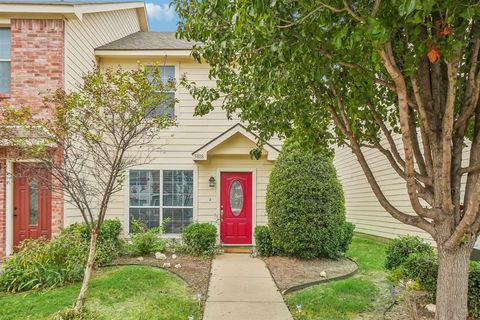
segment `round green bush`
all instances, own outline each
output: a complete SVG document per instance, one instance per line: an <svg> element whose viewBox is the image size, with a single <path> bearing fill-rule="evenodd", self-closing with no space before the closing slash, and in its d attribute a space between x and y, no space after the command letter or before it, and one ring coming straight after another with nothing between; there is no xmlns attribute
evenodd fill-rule
<svg viewBox="0 0 480 320"><path fill-rule="evenodd" d="M433 248L429 244L424 242L420 237L416 236L405 236L394 239L387 248L386 255L387 253L385 267L390 270L397 268L405 262L412 253L418 253L433 254L434 252Z"/></svg>
<svg viewBox="0 0 480 320"><path fill-rule="evenodd" d="M303 259L310 259L319 257L336 258L342 255L347 249L351 241L354 227L345 221L345 210L343 189L337 178L335 169L330 157L311 151L305 150L295 143L286 143L279 156L271 173L267 190L266 205L268 216L268 223L274 249L280 254L297 257Z"/></svg>
<svg viewBox="0 0 480 320"><path fill-rule="evenodd" d="M195 223L188 226L184 231L182 236L185 246L185 250L189 253L196 255L210 255L214 253L217 239L217 230L215 226L211 224L207 223Z"/></svg>

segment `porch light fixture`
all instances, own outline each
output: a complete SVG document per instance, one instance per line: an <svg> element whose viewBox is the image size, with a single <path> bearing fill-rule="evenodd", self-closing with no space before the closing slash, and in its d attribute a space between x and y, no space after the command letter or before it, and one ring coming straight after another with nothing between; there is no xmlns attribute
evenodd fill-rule
<svg viewBox="0 0 480 320"><path fill-rule="evenodd" d="M214 177L212 175L209 179L209 187L215 187L216 183L216 181Z"/></svg>

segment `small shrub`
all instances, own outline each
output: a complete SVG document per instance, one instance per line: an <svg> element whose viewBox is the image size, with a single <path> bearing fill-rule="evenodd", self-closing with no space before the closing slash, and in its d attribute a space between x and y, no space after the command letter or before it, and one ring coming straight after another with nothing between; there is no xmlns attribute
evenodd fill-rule
<svg viewBox="0 0 480 320"><path fill-rule="evenodd" d="M170 238L172 239L166 239L166 251L172 253L177 253L186 252L185 244L184 244L182 239L174 238Z"/></svg>
<svg viewBox="0 0 480 320"><path fill-rule="evenodd" d="M84 239L77 233L63 233L52 240L38 239L34 240L30 239L23 241L20 246L19 252L4 261L0 275L0 291L15 292L34 289L58 287L82 279L88 251L88 245Z"/></svg>
<svg viewBox="0 0 480 320"><path fill-rule="evenodd" d="M256 250L259 255L264 256L269 256L274 255L274 250L270 233L268 226L256 226L255 231Z"/></svg>
<svg viewBox="0 0 480 320"><path fill-rule="evenodd" d="M195 223L188 226L184 231L182 237L185 244L185 248L188 253L196 255L212 255L215 251L215 247L217 239L217 230L215 226L211 224L207 223Z"/></svg>
<svg viewBox="0 0 480 320"><path fill-rule="evenodd" d="M94 320L98 319L98 318L97 314L85 308L84 308L80 311L78 311L72 308L67 308L63 310L58 312L53 315L52 320Z"/></svg>
<svg viewBox="0 0 480 320"><path fill-rule="evenodd" d="M310 259L322 257L331 258L337 258L343 255L347 249L352 239L353 225L346 223L345 213L344 194L331 159L329 156L310 150L306 150L295 141L289 140L282 148L281 152L270 175L266 199L266 208L268 215L268 224L273 245L282 254L303 259Z"/></svg>
<svg viewBox="0 0 480 320"><path fill-rule="evenodd" d="M480 317L480 262L471 262L470 266L469 275L469 282L468 301L468 305L471 316L476 319Z"/></svg>
<svg viewBox="0 0 480 320"><path fill-rule="evenodd" d="M391 242L387 248L387 254L385 267L390 270L392 270L400 266L406 261L410 254L416 253L420 253L433 254L434 252L433 248L429 244L424 242L420 237L416 236L404 236L395 239Z"/></svg>
<svg viewBox="0 0 480 320"><path fill-rule="evenodd" d="M160 236L163 232L166 222L162 226L155 228L147 229L146 227L135 220L132 220L131 225L132 226L131 243L129 247L129 251L136 255L144 255L156 252L160 252L165 250L166 246L166 240L161 238Z"/></svg>
<svg viewBox="0 0 480 320"><path fill-rule="evenodd" d="M97 244L95 258L96 265L104 265L109 263L120 254L124 246L124 241L120 239L120 237L122 230L122 223L117 219L108 219L103 222L97 240ZM89 246L90 238L90 233L88 227L85 223L77 223L71 225L63 230L62 233L78 233L87 243Z"/></svg>
<svg viewBox="0 0 480 320"><path fill-rule="evenodd" d="M410 254L401 265L392 270L390 275L390 279L395 285L402 281L412 280L418 284L420 290L428 292L432 301L435 301L438 271L438 259L436 254L432 251L426 250L427 251L414 253ZM471 261L469 268L468 299L468 306L470 315L475 319L480 318L480 263Z"/></svg>
<svg viewBox="0 0 480 320"><path fill-rule="evenodd" d="M415 280L419 285L422 290L429 292L432 296L432 298L435 297L438 271L438 265L437 258L434 252L425 251L421 252L415 253L410 254L402 265L403 268L405 268L409 279Z"/></svg>

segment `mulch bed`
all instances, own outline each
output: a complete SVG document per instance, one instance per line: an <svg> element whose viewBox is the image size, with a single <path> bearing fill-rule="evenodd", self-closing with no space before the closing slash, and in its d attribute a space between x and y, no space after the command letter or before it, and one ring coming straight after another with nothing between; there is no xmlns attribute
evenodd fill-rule
<svg viewBox="0 0 480 320"><path fill-rule="evenodd" d="M341 278L345 278L354 274L358 268L357 264L349 259L343 258L336 260L327 259L301 260L293 258L273 256L275 257L267 257L263 258L278 287L282 293L286 293L301 289L315 284ZM323 279L320 275L325 270L327 277Z"/></svg>
<svg viewBox="0 0 480 320"><path fill-rule="evenodd" d="M434 314L427 311L424 307L429 303L427 300L427 295L425 292L417 291L412 291L406 296L405 291L402 287L395 287L396 295L396 303L388 309L386 311L384 317L385 320L398 320L405 319L428 320L432 320L436 317Z"/></svg>
<svg viewBox="0 0 480 320"><path fill-rule="evenodd" d="M162 268L171 272L177 275L181 278L197 293L202 293L202 300L206 299L207 295L209 281L210 277L211 263L212 259L203 257L195 257L183 254L177 253L177 258L172 260L172 254L166 254L168 259L160 260L155 259L154 255L143 257L143 261L139 261L137 257L123 256L116 259L111 265L144 265ZM164 268L163 263L171 263L171 268ZM176 264L180 264L182 268L174 268Z"/></svg>

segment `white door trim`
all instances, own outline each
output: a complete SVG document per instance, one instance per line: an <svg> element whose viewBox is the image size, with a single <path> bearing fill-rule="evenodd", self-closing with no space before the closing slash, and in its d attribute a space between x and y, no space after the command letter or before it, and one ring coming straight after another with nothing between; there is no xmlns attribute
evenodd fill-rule
<svg viewBox="0 0 480 320"><path fill-rule="evenodd" d="M5 211L6 221L5 219L6 226L5 255L8 256L13 253L13 160L6 160L6 164L5 173L6 174L5 181L6 192L5 205Z"/></svg>

